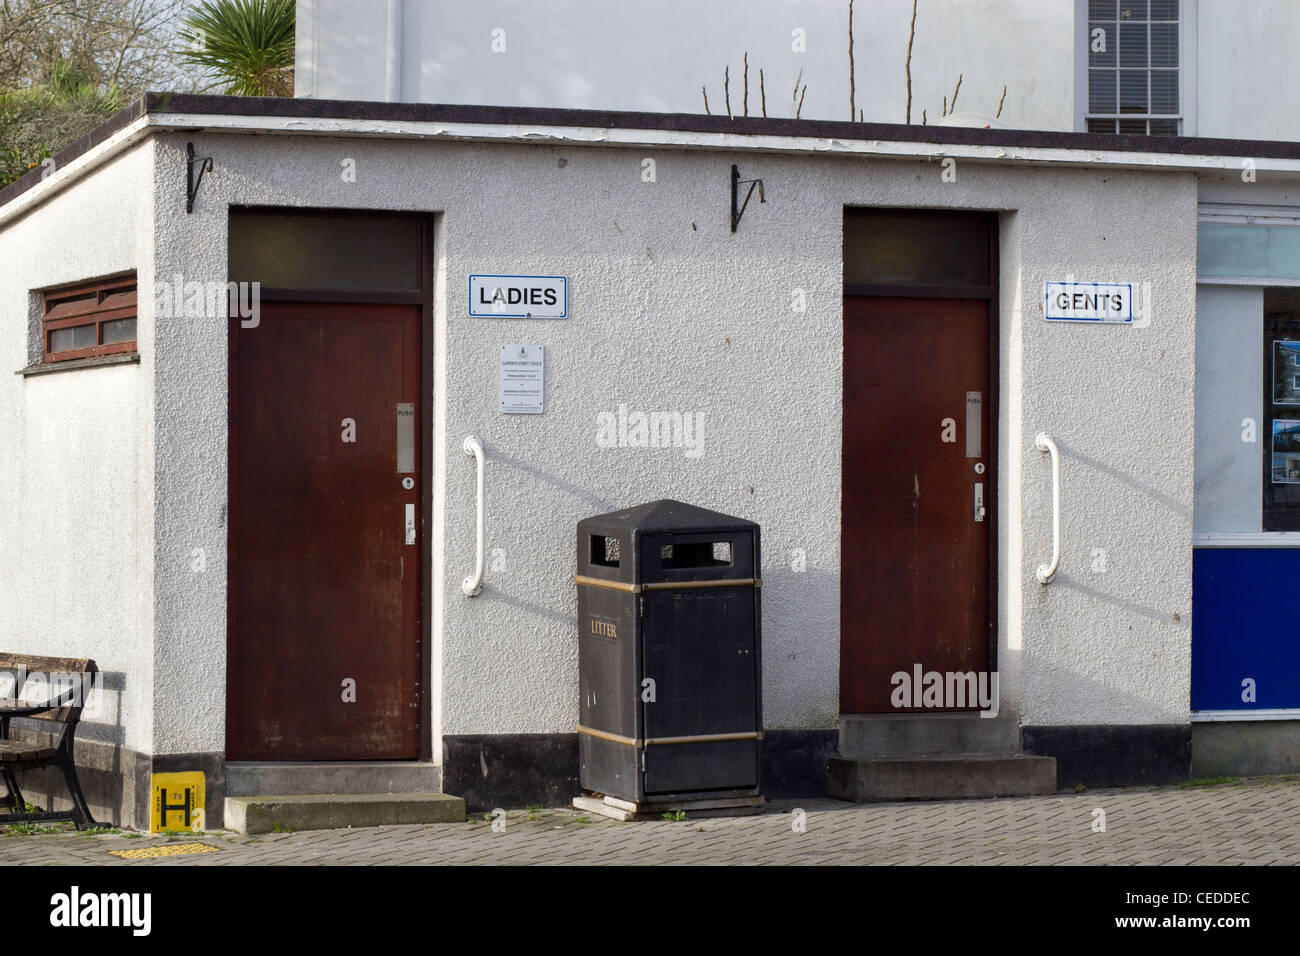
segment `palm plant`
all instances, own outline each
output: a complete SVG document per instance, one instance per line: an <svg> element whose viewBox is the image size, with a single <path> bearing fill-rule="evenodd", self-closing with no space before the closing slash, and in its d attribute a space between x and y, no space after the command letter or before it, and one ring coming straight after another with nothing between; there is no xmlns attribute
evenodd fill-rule
<svg viewBox="0 0 1300 956"><path fill-rule="evenodd" d="M219 88L226 94L244 96L292 96L295 28L295 0L206 0L186 17L178 36L187 45L177 52L182 60L205 69L214 80L207 89Z"/></svg>

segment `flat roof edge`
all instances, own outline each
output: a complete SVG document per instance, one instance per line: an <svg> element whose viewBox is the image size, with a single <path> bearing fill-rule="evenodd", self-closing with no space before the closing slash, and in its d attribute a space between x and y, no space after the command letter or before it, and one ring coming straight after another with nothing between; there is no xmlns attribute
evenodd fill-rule
<svg viewBox="0 0 1300 956"><path fill-rule="evenodd" d="M271 119L393 124L433 124L654 132L662 139L677 132L696 139L692 142L660 141L657 146L700 146L701 133L748 139L895 143L981 149L1043 150L1095 155L1089 164L1096 164L1133 165L1133 156L1152 156L1151 167L1209 169L1234 167L1206 163L1212 157L1300 162L1300 142L1178 137L1157 137L1052 131L914 125L777 118L551 108L249 97L149 92L54 156L55 168L67 165L143 116L208 117L236 120ZM38 168L0 190L0 209L42 181L44 170ZM370 131L342 128L331 131L338 135L365 135ZM985 155L981 158L1031 160L1042 157ZM241 129L239 122L213 123L233 133Z"/></svg>
<svg viewBox="0 0 1300 956"><path fill-rule="evenodd" d="M1255 158L1300 159L1300 142L1187 137L1158 137L1042 130L1002 129L800 119L555 108L330 100L303 98L265 98L183 94L149 93L143 97L147 112L211 115L463 123L670 131L790 137L1041 148L1063 148L1088 151L1160 153L1174 155L1223 155Z"/></svg>

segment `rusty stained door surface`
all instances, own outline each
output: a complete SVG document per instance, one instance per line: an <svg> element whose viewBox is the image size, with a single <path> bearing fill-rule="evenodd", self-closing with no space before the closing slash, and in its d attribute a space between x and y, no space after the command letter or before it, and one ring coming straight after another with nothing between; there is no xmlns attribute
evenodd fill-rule
<svg viewBox="0 0 1300 956"><path fill-rule="evenodd" d="M227 757L248 760L327 760L416 759L419 754L420 684L421 464L420 309L415 305L263 304L259 326L244 329L231 322L231 495Z"/></svg>
<svg viewBox="0 0 1300 956"><path fill-rule="evenodd" d="M990 530L993 521L994 459L991 455L988 304L984 300L850 297L845 298L844 331L840 710L845 714L893 713L932 708L893 707L891 675L900 671L977 672L989 669ZM977 485L982 485L985 512L981 521L975 505Z"/></svg>

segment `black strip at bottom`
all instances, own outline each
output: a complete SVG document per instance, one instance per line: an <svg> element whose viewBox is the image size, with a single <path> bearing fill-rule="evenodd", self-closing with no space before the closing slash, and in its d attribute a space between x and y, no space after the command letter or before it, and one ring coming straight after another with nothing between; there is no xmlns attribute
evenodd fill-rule
<svg viewBox="0 0 1300 956"><path fill-rule="evenodd" d="M443 791L464 798L469 811L486 811L497 807L516 808L531 804L543 806L568 806L582 791L579 779L578 736L574 733L545 734L447 735L443 737ZM762 794L772 799L825 796L827 792L827 766L836 749L839 733L834 730L766 730L762 747Z"/></svg>
<svg viewBox="0 0 1300 956"><path fill-rule="evenodd" d="M828 767L830 758L836 755L839 738L838 729L822 730L768 730L764 732L762 755L762 785L764 795L770 799L789 799L807 797L826 797L828 793Z"/></svg>
<svg viewBox="0 0 1300 956"><path fill-rule="evenodd" d="M517 808L532 804L546 807L569 806L573 797L581 795L579 780L578 736L575 732L545 734L443 735L442 792L462 797L468 810L486 811L496 808Z"/></svg>
<svg viewBox="0 0 1300 956"><path fill-rule="evenodd" d="M1057 764L1057 788L1068 789L1080 785L1093 788L1103 787L1168 784L1188 780L1191 768L1191 724L1147 724L1143 725L1091 725L1023 726L1021 730L1022 749L1025 753L1055 757Z"/></svg>

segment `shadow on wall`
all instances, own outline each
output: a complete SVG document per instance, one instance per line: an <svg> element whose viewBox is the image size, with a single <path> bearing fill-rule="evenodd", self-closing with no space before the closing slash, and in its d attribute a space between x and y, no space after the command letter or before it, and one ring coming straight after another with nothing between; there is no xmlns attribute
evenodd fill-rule
<svg viewBox="0 0 1300 956"><path fill-rule="evenodd" d="M599 514L615 510L626 505L614 500L598 495L579 485L558 477L551 473L540 469L528 462L504 453L497 447L484 447L489 464L509 468L529 477L540 483L547 485L582 503L581 512L574 520L576 526L576 521L591 514ZM487 488L484 495L490 495L490 488ZM640 504L639 500L629 504Z"/></svg>
<svg viewBox="0 0 1300 956"><path fill-rule="evenodd" d="M805 666L796 663L811 656L807 628L814 617L808 609L838 605L840 580L837 575L820 571L795 572L783 563L775 570L763 573L762 643L765 686L780 686L791 700L812 700L816 711L787 729L829 729L835 727L838 716L837 685L825 683L825 667ZM492 582L490 574L483 584L483 597L503 604L525 615L552 622L572 632L576 643L577 611L573 567L566 565L553 570L556 586L564 596L565 608L561 611L521 597ZM831 656L838 666L839 643L836 638L832 647L822 647L820 657ZM838 635L839 621L823 622ZM773 634L782 635L774 641Z"/></svg>
<svg viewBox="0 0 1300 956"><path fill-rule="evenodd" d="M1064 497L1067 478L1066 461L1075 461L1130 487L1150 501L1162 505L1176 516L1185 520L1190 524L1192 513L1192 505L1190 501L1182 502L1148 484L1080 452L1058 437L1053 437L1061 453L1062 461L1062 493Z"/></svg>
<svg viewBox="0 0 1300 956"><path fill-rule="evenodd" d="M124 824L124 807L133 808L136 767L131 752L125 749L125 726L122 722L122 697L127 685L126 673L118 671L99 671L101 701L98 710L90 700L76 729L74 755L79 781L97 823ZM19 784L26 800L46 810L66 810L72 807L61 770L55 768L45 769L19 774ZM16 740L52 742L58 731L50 732L48 722L33 720L15 720L10 732ZM87 716L87 711L96 711L95 716Z"/></svg>
<svg viewBox="0 0 1300 956"><path fill-rule="evenodd" d="M1049 587L1073 591L1160 624L1172 624L1189 627L1191 615L1187 608L1182 611L1168 610L1143 605L1083 584L1078 578L1065 574L1063 570L1057 573ZM1039 606L1044 604L1047 598L1045 594Z"/></svg>
<svg viewBox="0 0 1300 956"><path fill-rule="evenodd" d="M1191 768L1191 726L1187 713L1172 713L1162 723L1126 716L1135 713L1150 714L1153 706L1150 697L1084 673L1030 657L1021 676L1024 700L1050 701L1052 691L1089 702L1089 713L1098 715L1098 722L1047 725L1032 723L1021 725L1023 751L1057 758L1059 787L1082 785L1090 787L1163 784L1186 780ZM1097 573L1094 586L1090 567L1100 556L1080 549L1084 570L1065 565L1048 588L1041 588L1034 605L1044 609L1051 600L1049 588L1070 591L1114 609L1105 626L1133 631L1126 618L1139 618L1168 629L1157 641L1147 632L1148 650L1156 655L1190 643L1191 607L1155 607L1103 589L1104 584L1124 579ZM1193 507L1142 481L1080 452L1057 438L1062 457L1062 493L1066 500L1072 462L1132 489L1143 507L1161 509L1190 528ZM1101 661L1103 673L1117 674L1117 664ZM1069 633L1058 635L1060 642L1079 643Z"/></svg>

